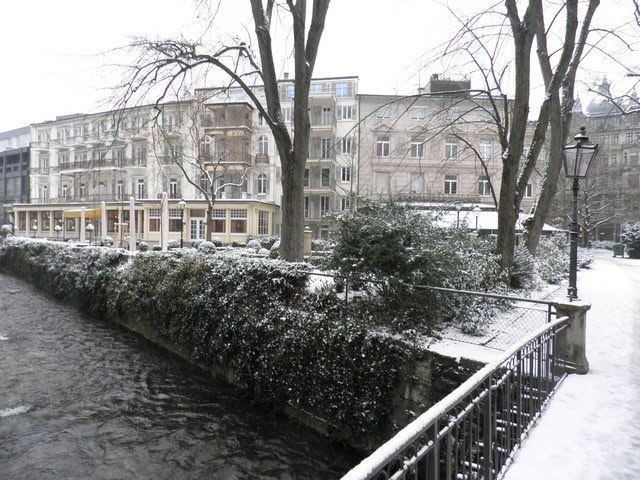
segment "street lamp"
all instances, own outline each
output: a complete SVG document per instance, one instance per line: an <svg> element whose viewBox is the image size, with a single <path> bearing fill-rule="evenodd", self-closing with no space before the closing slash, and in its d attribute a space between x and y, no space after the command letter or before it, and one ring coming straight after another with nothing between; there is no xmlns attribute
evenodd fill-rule
<svg viewBox="0 0 640 480"><path fill-rule="evenodd" d="M479 219L479 215L481 211L481 209L480 207L476 205L473 209L473 210L475 217L475 228L477 232L478 230L479 225L478 223Z"/></svg>
<svg viewBox="0 0 640 480"><path fill-rule="evenodd" d="M459 228L460 214L461 208L462 208L461 204L457 203L455 205L456 212L457 210L457 215L456 228Z"/></svg>
<svg viewBox="0 0 640 480"><path fill-rule="evenodd" d="M56 225L54 228L54 229L56 232L56 240L59 241L60 233L62 229L62 228L61 224L56 224Z"/></svg>
<svg viewBox="0 0 640 480"><path fill-rule="evenodd" d="M33 237L34 238L36 237L36 233L38 228L37 223L37 219L34 219L32 227Z"/></svg>
<svg viewBox="0 0 640 480"><path fill-rule="evenodd" d="M183 242L184 224L184 213L186 205L185 201L182 197L178 203L178 204L181 214L181 228L180 233L181 231L180 242L180 247L182 250L183 246Z"/></svg>
<svg viewBox="0 0 640 480"><path fill-rule="evenodd" d="M93 244L92 243L92 235L94 231L95 228L91 222L89 222L86 226L86 230L89 234L89 245Z"/></svg>
<svg viewBox="0 0 640 480"><path fill-rule="evenodd" d="M578 223L577 202L579 187L579 178L586 178L593 160L598 152L598 145L591 143L586 135L586 130L584 126L580 126L580 133L574 137L574 143L564 146L562 152L563 163L566 177L573 179L573 204L571 221L570 246L569 284L567 295L570 301L574 299L578 299L577 290L577 257L578 235Z"/></svg>

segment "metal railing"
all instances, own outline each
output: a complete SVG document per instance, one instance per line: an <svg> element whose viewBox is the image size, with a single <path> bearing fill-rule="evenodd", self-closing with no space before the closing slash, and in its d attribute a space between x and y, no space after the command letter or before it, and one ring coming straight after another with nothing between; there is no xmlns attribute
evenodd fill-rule
<svg viewBox="0 0 640 480"><path fill-rule="evenodd" d="M507 351L498 361L483 368L450 394L419 417L344 476L342 480L389 479L465 480L490 480L502 478L522 440L539 416L558 386L566 376L568 368L566 360L566 331L569 321L568 317L562 317L540 327Z"/></svg>

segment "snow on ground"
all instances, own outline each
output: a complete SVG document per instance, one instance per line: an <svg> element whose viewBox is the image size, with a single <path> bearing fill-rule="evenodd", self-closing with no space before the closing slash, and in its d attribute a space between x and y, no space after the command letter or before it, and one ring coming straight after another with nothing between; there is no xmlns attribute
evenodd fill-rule
<svg viewBox="0 0 640 480"><path fill-rule="evenodd" d="M640 261L626 258L613 258L610 251L595 252L596 261L592 269L578 272L578 292L581 299L591 303L592 307L587 316L587 355L590 365L590 371L586 376L570 375L561 386L536 426L532 430L505 476L505 480L640 480L640 363Z"/></svg>

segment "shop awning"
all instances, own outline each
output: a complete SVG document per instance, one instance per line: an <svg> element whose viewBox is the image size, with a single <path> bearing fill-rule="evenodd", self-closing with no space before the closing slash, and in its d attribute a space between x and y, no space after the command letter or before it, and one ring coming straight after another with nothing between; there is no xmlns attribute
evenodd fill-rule
<svg viewBox="0 0 640 480"><path fill-rule="evenodd" d="M100 209L85 209L85 219L100 219L102 214ZM82 209L74 209L68 210L63 211L63 218L81 218Z"/></svg>

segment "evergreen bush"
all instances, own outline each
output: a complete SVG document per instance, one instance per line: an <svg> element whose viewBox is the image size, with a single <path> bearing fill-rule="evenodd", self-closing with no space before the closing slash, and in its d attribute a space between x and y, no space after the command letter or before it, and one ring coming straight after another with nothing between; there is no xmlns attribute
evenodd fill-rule
<svg viewBox="0 0 640 480"><path fill-rule="evenodd" d="M621 241L626 247L626 251L629 257L629 258L636 259L640 258L640 221L635 223L626 223L622 226Z"/></svg>

